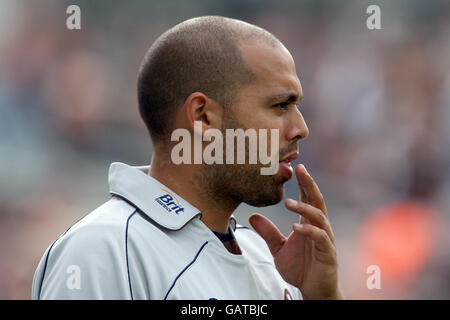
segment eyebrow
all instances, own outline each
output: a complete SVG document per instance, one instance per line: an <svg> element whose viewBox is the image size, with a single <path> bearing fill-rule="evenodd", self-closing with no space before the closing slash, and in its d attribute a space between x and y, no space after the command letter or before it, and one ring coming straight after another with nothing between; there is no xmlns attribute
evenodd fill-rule
<svg viewBox="0 0 450 320"><path fill-rule="evenodd" d="M270 104L286 102L295 102L299 101L303 99L303 95L299 97L298 93L295 91L287 91L287 92L275 95L276 96L272 96L267 99L267 103Z"/></svg>

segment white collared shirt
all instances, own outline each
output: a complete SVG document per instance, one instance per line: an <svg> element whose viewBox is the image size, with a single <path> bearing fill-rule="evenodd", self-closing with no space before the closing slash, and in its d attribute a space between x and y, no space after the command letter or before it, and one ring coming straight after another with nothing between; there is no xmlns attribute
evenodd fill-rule
<svg viewBox="0 0 450 320"><path fill-rule="evenodd" d="M44 254L33 277L32 299L256 299L302 299L300 291L283 280L274 265L272 256L264 240L251 229L236 224L234 218L230 219L230 227L242 251L241 255L232 254L224 246L219 239L200 219L201 213L177 194L147 174L149 167L132 167L122 163L112 163L109 172L109 185L112 198L76 223L51 244Z"/></svg>

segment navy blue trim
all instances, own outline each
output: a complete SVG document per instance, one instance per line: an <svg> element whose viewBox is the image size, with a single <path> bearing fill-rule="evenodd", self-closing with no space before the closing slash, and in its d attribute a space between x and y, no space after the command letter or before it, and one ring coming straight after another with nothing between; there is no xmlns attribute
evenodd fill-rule
<svg viewBox="0 0 450 320"><path fill-rule="evenodd" d="M208 242L207 240L200 248L199 250L192 261L179 273L173 282L171 286L166 294L164 298L164 300L166 300L169 294L175 285L176 282L181 275L196 261L200 253L201 252Z"/></svg>
<svg viewBox="0 0 450 320"><path fill-rule="evenodd" d="M45 265L44 263L44 268L42 276L40 283L38 298L39 299L40 299L43 283L45 276L46 271L49 257L51 251L54 245L59 238L59 236L51 245L46 256Z"/></svg>
<svg viewBox="0 0 450 320"><path fill-rule="evenodd" d="M125 238L126 259L127 269L128 278L131 300L133 300L133 293L132 289L130 273L128 255L128 232L129 222L130 220L137 211L137 208L128 218L126 223Z"/></svg>
<svg viewBox="0 0 450 320"><path fill-rule="evenodd" d="M237 226L236 229L245 229L252 230L248 227L244 226Z"/></svg>
<svg viewBox="0 0 450 320"><path fill-rule="evenodd" d="M64 231L64 233L59 236L51 245L48 251L45 262L42 277L40 282L40 286L39 290L38 299L40 300L41 293L47 267L48 263L48 258L49 260L50 253L55 243L61 238L74 226L88 215L89 214L86 214L75 222L69 228Z"/></svg>
<svg viewBox="0 0 450 320"><path fill-rule="evenodd" d="M222 241L220 242L225 242L230 241L235 239L233 235L230 230L229 228L227 233L222 233L214 231L212 232Z"/></svg>

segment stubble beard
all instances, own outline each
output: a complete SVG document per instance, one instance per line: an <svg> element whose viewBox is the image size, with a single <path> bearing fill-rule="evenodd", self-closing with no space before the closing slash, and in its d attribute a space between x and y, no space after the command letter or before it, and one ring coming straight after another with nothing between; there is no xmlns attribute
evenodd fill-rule
<svg viewBox="0 0 450 320"><path fill-rule="evenodd" d="M277 174L273 175L262 175L261 170L262 164L249 164L247 160L244 164L219 164L203 165L201 176L202 183L205 187L204 189L209 195L222 205L236 208L242 202L255 207L262 207L276 204L281 201L284 195L284 184L287 180L286 178ZM230 110L225 110L222 122L222 126L221 130L224 138L226 129L247 129L233 114ZM249 144L247 139L245 146L246 158L248 161ZM234 158L236 160L236 153Z"/></svg>

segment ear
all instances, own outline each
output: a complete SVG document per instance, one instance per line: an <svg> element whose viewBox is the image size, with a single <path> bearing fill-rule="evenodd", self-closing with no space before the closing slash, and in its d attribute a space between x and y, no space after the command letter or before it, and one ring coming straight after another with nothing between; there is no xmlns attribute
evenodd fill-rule
<svg viewBox="0 0 450 320"><path fill-rule="evenodd" d="M211 129L221 129L222 115L223 111L221 105L214 100L210 98L206 95L200 92L193 92L186 100L184 106L188 123L191 129L194 130L195 121L200 121L202 125L202 133L199 132L202 136L206 130Z"/></svg>

